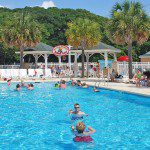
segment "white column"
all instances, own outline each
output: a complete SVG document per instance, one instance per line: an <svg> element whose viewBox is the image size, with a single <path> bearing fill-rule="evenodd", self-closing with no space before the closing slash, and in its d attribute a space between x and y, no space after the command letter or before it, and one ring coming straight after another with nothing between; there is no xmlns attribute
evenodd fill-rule
<svg viewBox="0 0 150 150"><path fill-rule="evenodd" d="M47 59L48 61L47 57L48 58L46 53L45 55L44 53L45 63L45 69L47 69Z"/></svg>
<svg viewBox="0 0 150 150"><path fill-rule="evenodd" d="M75 52L75 56L74 54L75 57L74 64L74 76L77 77L77 54Z"/></svg>
<svg viewBox="0 0 150 150"><path fill-rule="evenodd" d="M58 56L59 62L59 66L61 66L61 56Z"/></svg>
<svg viewBox="0 0 150 150"><path fill-rule="evenodd" d="M70 71L71 69L71 52L69 50L68 56L68 60Z"/></svg>
<svg viewBox="0 0 150 150"><path fill-rule="evenodd" d="M105 63L105 67L108 67L108 53L106 51L104 54Z"/></svg>
<svg viewBox="0 0 150 150"><path fill-rule="evenodd" d="M114 61L117 61L117 57L115 52L114 55Z"/></svg>
<svg viewBox="0 0 150 150"><path fill-rule="evenodd" d="M87 72L87 79L89 76L89 53L87 53L86 56L86 60Z"/></svg>
<svg viewBox="0 0 150 150"><path fill-rule="evenodd" d="M37 69L38 57L38 55L36 54L34 55L35 59L35 68Z"/></svg>

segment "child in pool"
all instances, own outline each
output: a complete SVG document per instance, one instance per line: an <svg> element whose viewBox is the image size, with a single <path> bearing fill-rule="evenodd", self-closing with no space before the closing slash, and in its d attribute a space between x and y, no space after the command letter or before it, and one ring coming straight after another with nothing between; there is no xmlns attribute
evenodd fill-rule
<svg viewBox="0 0 150 150"><path fill-rule="evenodd" d="M20 91L21 87L20 84L17 84L16 87L16 91Z"/></svg>
<svg viewBox="0 0 150 150"><path fill-rule="evenodd" d="M85 122L78 122L76 126L76 130L75 132L75 127L73 126L71 126L72 131L75 135L74 142L92 142L93 140L90 135L96 132L97 131L92 128L93 127L88 126L88 130L90 131L87 132L85 131L86 127L84 123Z"/></svg>
<svg viewBox="0 0 150 150"><path fill-rule="evenodd" d="M88 114L83 113L85 112L80 111L80 106L77 102L75 105L74 103L74 107L75 111L72 111L72 109L69 110L69 115L72 115L71 120L78 120L83 119L84 116L88 116Z"/></svg>

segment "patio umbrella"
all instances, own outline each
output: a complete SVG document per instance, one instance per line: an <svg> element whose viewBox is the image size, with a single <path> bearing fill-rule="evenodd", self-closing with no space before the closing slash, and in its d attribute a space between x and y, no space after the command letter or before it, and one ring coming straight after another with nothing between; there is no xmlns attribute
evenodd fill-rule
<svg viewBox="0 0 150 150"><path fill-rule="evenodd" d="M116 60L119 61L123 61L128 62L129 59L128 56L121 56Z"/></svg>

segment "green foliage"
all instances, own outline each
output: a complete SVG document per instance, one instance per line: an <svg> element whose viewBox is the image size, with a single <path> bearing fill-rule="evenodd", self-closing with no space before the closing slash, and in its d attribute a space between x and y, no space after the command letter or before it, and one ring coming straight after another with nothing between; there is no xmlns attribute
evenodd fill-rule
<svg viewBox="0 0 150 150"><path fill-rule="evenodd" d="M87 49L92 47L97 46L101 39L100 26L98 23L90 21L91 20L85 19L78 18L78 19L75 20L75 21L68 23L68 29L66 31L66 35L68 40L68 44L72 45L74 47L78 48L80 45L81 49Z"/></svg>
<svg viewBox="0 0 150 150"><path fill-rule="evenodd" d="M109 19L93 14L86 10L80 9L75 9L77 10L71 9L66 9L50 8L46 9L39 7L24 7L26 8L12 9L4 8L0 8L0 36L2 36L3 32L1 32L2 28L2 24L5 22L9 22L11 20L15 22L17 20L13 17L18 13L21 14L23 10L24 11L30 16L31 20L33 20L40 26L41 30L41 38L42 36L41 42L48 44L52 46L55 46L59 44L68 44L67 39L65 33L67 29L67 24L68 22L72 22L78 18L89 19L90 21L98 23L100 27L100 30L102 37L101 41L107 44L109 44L116 47L121 49L122 50L122 54L127 54L125 46L119 46L111 42L107 36L107 32L106 28L105 28L108 23ZM135 55L133 55L133 60L137 60L138 56L145 53L145 49L146 51L150 49L150 44L146 44L144 43L143 45L139 46L135 43L134 48L135 46ZM7 51L10 51L10 49L5 48L0 46L0 59L3 60L1 56L1 54L5 52L6 50L7 49ZM12 57L12 59L8 59L11 57L6 56L6 65L8 62L7 60L11 60L10 63L12 63L16 60L17 62L16 57ZM11 55L19 57L13 53L15 50L11 48ZM4 61L0 61L1 64L4 64ZM9 30L9 27L4 29ZM97 55L95 55L95 57L100 57ZM148 43L150 42L145 42Z"/></svg>

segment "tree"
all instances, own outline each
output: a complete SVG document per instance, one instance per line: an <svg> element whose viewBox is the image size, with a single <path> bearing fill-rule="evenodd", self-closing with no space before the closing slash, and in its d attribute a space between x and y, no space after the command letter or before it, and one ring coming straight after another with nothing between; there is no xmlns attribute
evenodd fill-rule
<svg viewBox="0 0 150 150"><path fill-rule="evenodd" d="M98 23L90 21L91 20L78 18L73 22L69 22L68 25L68 29L66 30L66 34L68 42L68 44L72 45L73 47L78 48L80 47L82 50L82 77L84 77L84 50L87 49L88 49L94 46L97 46L101 39L100 26Z"/></svg>
<svg viewBox="0 0 150 150"><path fill-rule="evenodd" d="M12 47L14 46L18 48L19 48L20 52L20 68L23 68L23 53L26 48L30 48L35 46L36 44L40 42L41 38L41 26L27 14L23 12L21 13L14 13L16 14L10 17L12 18L8 17L3 22L0 29L0 42L4 43L4 45L8 47Z"/></svg>
<svg viewBox="0 0 150 150"><path fill-rule="evenodd" d="M112 42L120 45L124 45L127 44L128 48L129 66L129 77L131 80L132 76L132 46L133 42L137 42L138 44L142 44L146 41L148 40L149 34L150 23L148 17L144 11L141 4L138 2L132 2L126 1L122 4L117 3L113 8L112 11L112 17L108 25L107 29L108 33L107 31L108 36Z"/></svg>

